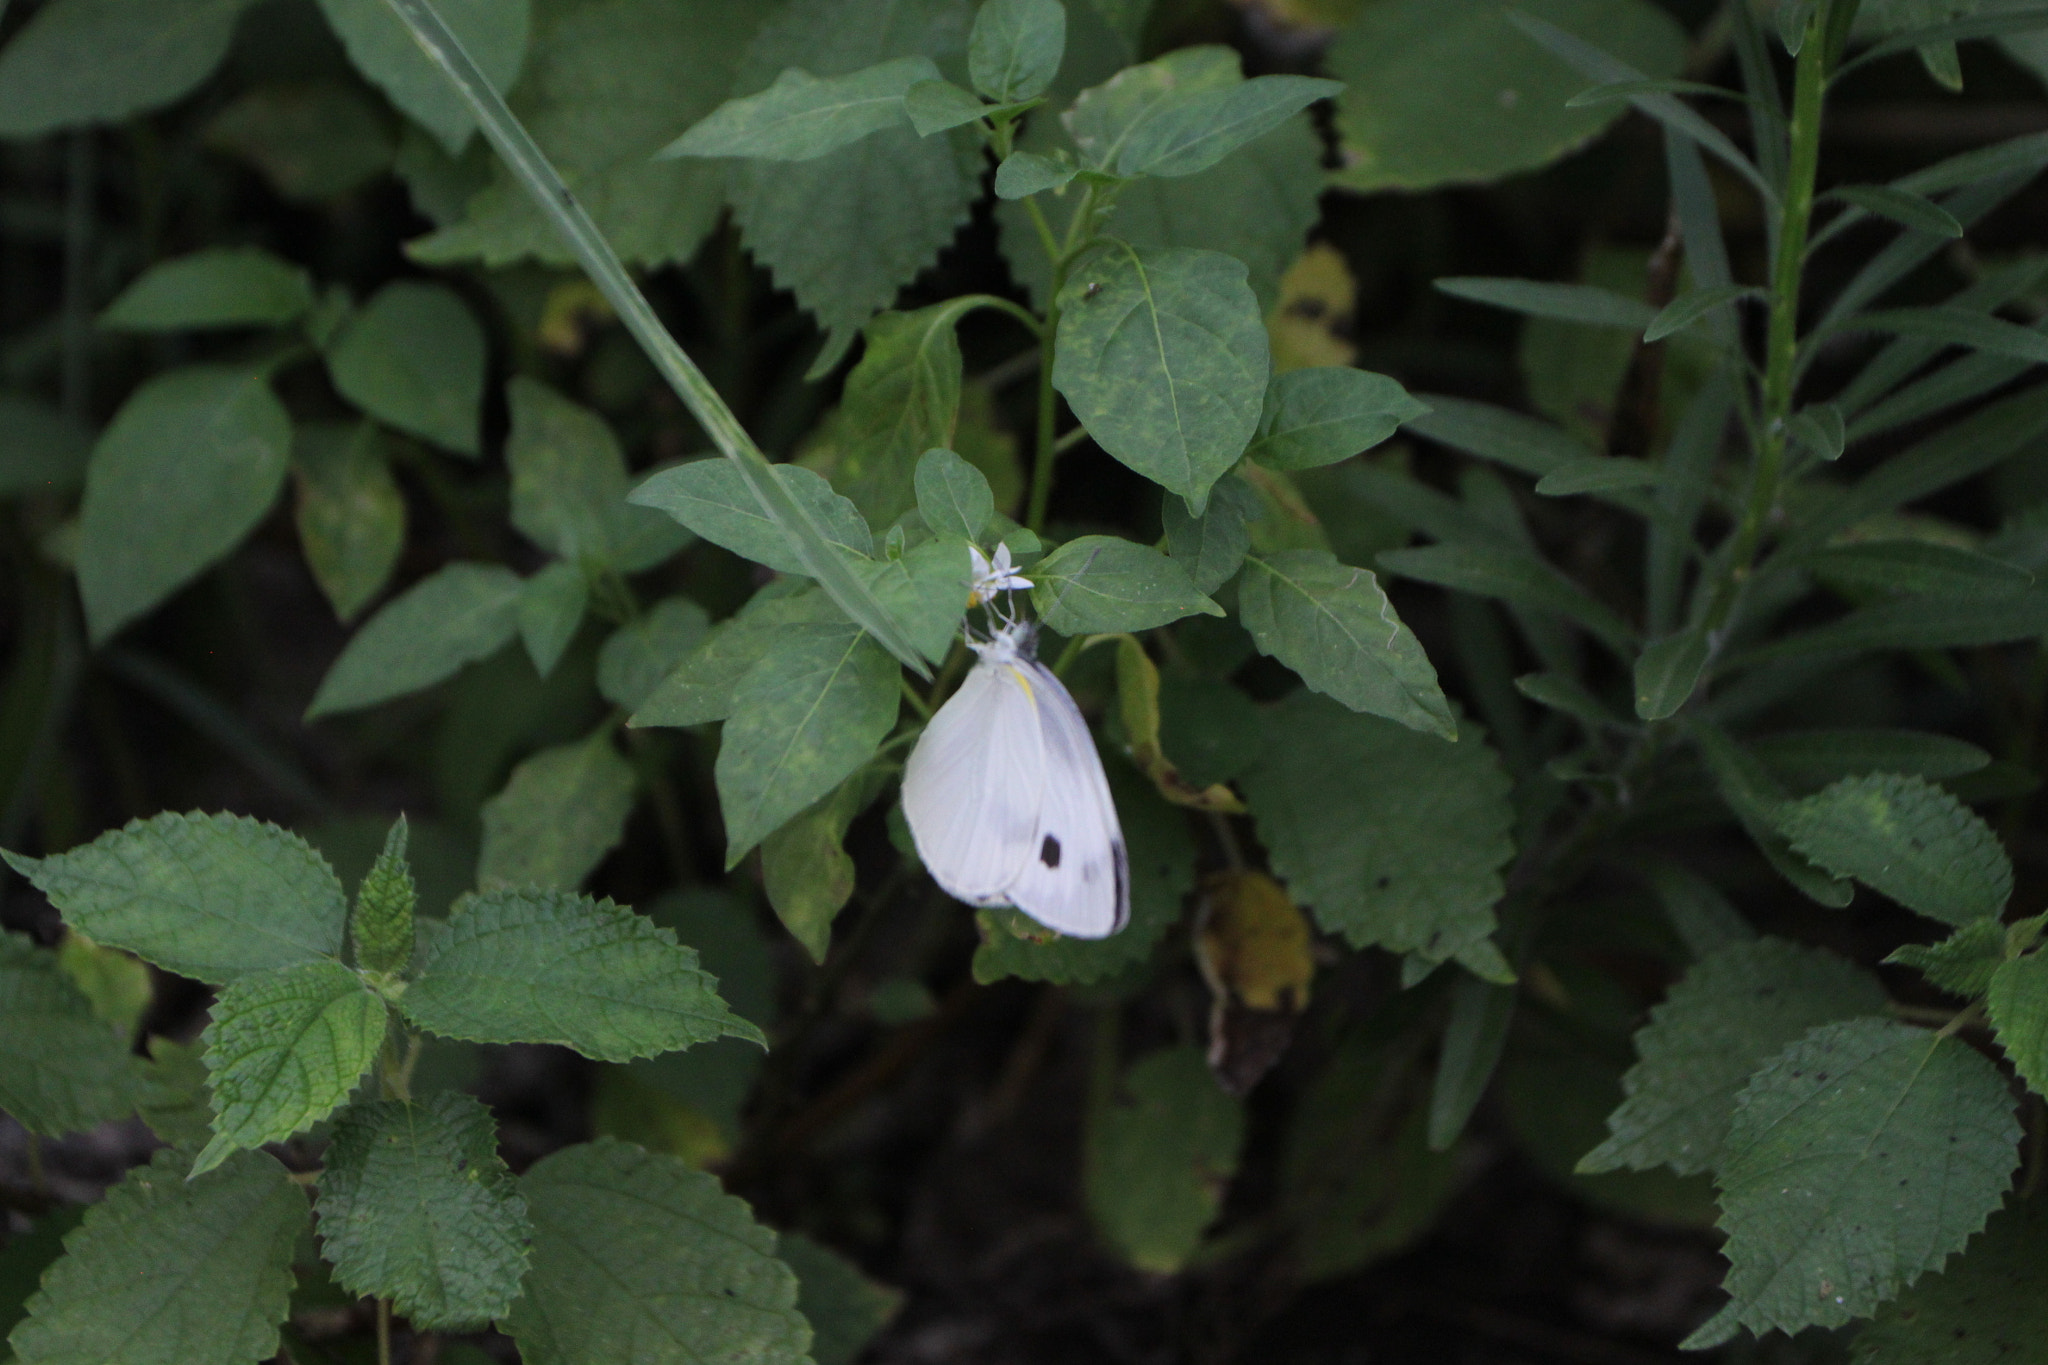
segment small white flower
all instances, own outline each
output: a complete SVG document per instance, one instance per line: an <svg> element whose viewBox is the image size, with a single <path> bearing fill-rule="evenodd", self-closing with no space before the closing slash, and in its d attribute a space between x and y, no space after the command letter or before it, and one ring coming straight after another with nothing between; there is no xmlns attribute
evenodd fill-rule
<svg viewBox="0 0 2048 1365"><path fill-rule="evenodd" d="M975 546L970 545L972 576L970 588L970 606L989 604L998 592L1028 590L1034 586L1031 581L1016 571L1007 544L1000 544L991 560Z"/></svg>

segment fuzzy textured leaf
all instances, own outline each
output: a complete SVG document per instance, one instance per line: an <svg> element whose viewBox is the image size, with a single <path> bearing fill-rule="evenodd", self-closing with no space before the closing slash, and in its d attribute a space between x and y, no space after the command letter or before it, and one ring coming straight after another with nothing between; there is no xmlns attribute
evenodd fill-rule
<svg viewBox="0 0 2048 1365"><path fill-rule="evenodd" d="M764 92L726 102L659 152L657 158L688 157L747 158L797 163L823 157L875 132L902 126L906 121L904 93L916 84L940 79L938 69L927 56L891 59L841 76L819 78L797 66L784 69Z"/></svg>
<svg viewBox="0 0 2048 1365"><path fill-rule="evenodd" d="M848 376L840 407L828 428L833 486L848 498L870 525L887 527L917 502L916 475L925 452L953 444L962 394L962 356L954 327L964 310L956 300L908 313L886 312L867 322L863 357Z"/></svg>
<svg viewBox="0 0 2048 1365"><path fill-rule="evenodd" d="M1044 93L1058 72L1066 44L1066 11L1060 0L987 0L977 13L968 48L969 74L978 91L993 102L1004 103L1033 99Z"/></svg>
<svg viewBox="0 0 2048 1365"><path fill-rule="evenodd" d="M2017 1200L1991 1218L1961 1257L1950 1261L1939 1273L1925 1276L1881 1309L1857 1334L1851 1348L1855 1365L2006 1365L2025 1360L2048 1336L2048 1297L2039 1292L2041 1258L2048 1253L2048 1200Z"/></svg>
<svg viewBox="0 0 2048 1365"><path fill-rule="evenodd" d="M94 1010L89 999L60 970L57 953L36 948L29 940L12 933L0 933L0 1033L9 1043L0 1053L0 1109L33 1134L54 1137L128 1116L137 1105L139 1077L135 1061L121 1037Z"/></svg>
<svg viewBox="0 0 2048 1365"><path fill-rule="evenodd" d="M1921 778L1878 773L1844 779L1816 794L1778 809L1777 825L1798 852L1838 876L1853 877L1915 911L1957 925L2000 914L2013 891L2012 863L1989 826L1943 789Z"/></svg>
<svg viewBox="0 0 2048 1365"><path fill-rule="evenodd" d="M1986 1002L1998 1042L2022 1078L2038 1094L2048 1095L2048 958L2036 952L2000 964L1992 975Z"/></svg>

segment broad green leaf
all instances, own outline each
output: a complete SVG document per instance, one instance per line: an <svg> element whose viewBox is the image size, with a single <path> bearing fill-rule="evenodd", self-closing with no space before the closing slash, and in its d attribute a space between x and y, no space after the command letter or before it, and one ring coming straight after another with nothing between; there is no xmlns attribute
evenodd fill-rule
<svg viewBox="0 0 2048 1365"><path fill-rule="evenodd" d="M357 964L368 972L396 972L408 965L415 947L415 911L420 896L407 859L410 830L403 814L392 824L381 851L361 880L349 920L350 941Z"/></svg>
<svg viewBox="0 0 2048 1365"><path fill-rule="evenodd" d="M554 560L521 585L515 608L518 634L536 673L547 679L575 637L585 617L589 601L589 581L578 566Z"/></svg>
<svg viewBox="0 0 2048 1365"><path fill-rule="evenodd" d="M61 973L84 995L94 1014L118 1036L132 1039L154 997L154 980L148 967L130 954L96 944L81 933L67 932L57 948L56 961Z"/></svg>
<svg viewBox="0 0 2048 1365"><path fill-rule="evenodd" d="M978 541L995 510L993 494L986 477L965 459L945 448L931 448L918 459L915 477L916 503L925 525L939 536Z"/></svg>
<svg viewBox="0 0 2048 1365"><path fill-rule="evenodd" d="M1961 1248L2002 1200L2017 1162L2020 1132L2007 1084L1990 1062L1961 1041L1884 1019L1860 1019L1815 1028L1756 1073L1740 1097L1717 1173L1731 1303L1683 1344L1691 1350L1720 1343L1745 1326L1756 1332L1837 1325L1869 1313Z"/></svg>
<svg viewBox="0 0 2048 1365"><path fill-rule="evenodd" d="M100 326L130 331L166 331L215 327L284 326L303 316L314 304L313 284L307 272L256 247L209 249L157 264L128 286L99 317Z"/></svg>
<svg viewBox="0 0 2048 1365"><path fill-rule="evenodd" d="M633 504L662 511L706 540L781 573L805 573L805 565L778 524L767 515L740 472L730 461L714 456L656 472L633 489L627 500ZM776 465L775 473L789 493L809 510L830 543L865 558L873 551L873 538L866 522L852 503L835 493L823 477L808 469L792 465Z"/></svg>
<svg viewBox="0 0 2048 1365"><path fill-rule="evenodd" d="M1818 1025L1883 1011L1885 991L1872 976L1840 957L1772 937L1730 944L1694 964L1634 1036L1638 1060L1623 1078L1624 1101L1606 1120L1611 1135L1579 1162L1578 1170L1589 1173L1667 1165L1682 1175L1712 1170L1720 1160L1740 1091L1759 1067Z"/></svg>
<svg viewBox="0 0 2048 1365"><path fill-rule="evenodd" d="M93 449L81 511L77 558L80 589L93 641L104 641L235 548L268 512L286 476L291 438L289 418L260 370L196 365L170 371L148 382L124 403Z"/></svg>
<svg viewBox="0 0 2048 1365"><path fill-rule="evenodd" d="M929 138L935 134L975 122L993 111L971 92L943 79L924 79L910 86L903 95L903 112L920 137Z"/></svg>
<svg viewBox="0 0 2048 1365"><path fill-rule="evenodd" d="M1245 1130L1243 1106L1219 1087L1200 1048L1182 1047L1155 1051L1132 1066L1091 1109L1085 1154L1084 1185L1089 1213L1108 1241L1140 1270L1161 1275L1179 1270L1198 1247L1202 1234L1220 1210L1227 1183L1236 1172Z"/></svg>
<svg viewBox="0 0 2048 1365"><path fill-rule="evenodd" d="M626 502L632 483L616 439L603 418L522 375L507 384L513 427L505 450L512 477L512 524L531 540L571 564L596 563L630 575L654 567L688 544L688 534L656 511Z"/></svg>
<svg viewBox="0 0 2048 1365"><path fill-rule="evenodd" d="M1197 174L1277 127L1316 101L1336 95L1344 87L1338 82L1302 76L1263 76L1221 88L1195 90L1163 102L1159 110L1121 138L1114 169L1121 177L1153 176L1175 178Z"/></svg>
<svg viewBox="0 0 2048 1365"><path fill-rule="evenodd" d="M462 455L475 457L480 453L479 428L485 360L483 331L461 297L445 286L404 279L385 286L351 319L334 342L328 356L329 372L337 391L373 417Z"/></svg>
<svg viewBox="0 0 2048 1365"><path fill-rule="evenodd" d="M66 1254L51 1266L9 1342L20 1365L247 1365L275 1354L293 1283L291 1260L294 1244L308 1227L308 1201L276 1159L259 1152L239 1153L217 1170L188 1178L185 1155L166 1147L113 1188L66 1241Z"/></svg>
<svg viewBox="0 0 2048 1365"><path fill-rule="evenodd" d="M480 1042L558 1043L600 1061L625 1061L731 1036L766 1044L759 1028L728 1011L692 949L678 946L672 933L626 908L566 892L529 889L482 892L458 903L443 934L428 947L399 1006L413 1024L441 1036Z"/></svg>
<svg viewBox="0 0 2048 1365"><path fill-rule="evenodd" d="M726 827L728 868L762 839L838 785L871 757L894 723L899 709L898 666L883 650L852 625L790 626L778 630L768 649L736 683L714 770Z"/></svg>
<svg viewBox="0 0 2048 1365"><path fill-rule="evenodd" d="M874 1335L890 1321L904 1300L902 1292L871 1281L855 1264L801 1234L783 1233L778 1237L778 1254L799 1279L798 1308L814 1330L810 1353L817 1365L851 1365Z"/></svg>
<svg viewBox="0 0 2048 1365"><path fill-rule="evenodd" d="M203 1053L197 1044L181 1045L159 1035L149 1038L150 1059L144 1066L137 1113L156 1135L188 1155L196 1152L210 1140L212 1118Z"/></svg>
<svg viewBox="0 0 2048 1365"><path fill-rule="evenodd" d="M1803 563L1826 582L1898 592L1954 597L2003 596L2026 589L2034 583L2034 576L2022 568L1974 551L1927 541L1901 539L1862 541L1827 548L1803 558Z"/></svg>
<svg viewBox="0 0 2048 1365"><path fill-rule="evenodd" d="M575 891L620 840L637 795L638 779L631 765L615 751L607 725L581 741L542 750L515 767L504 789L485 803L482 812L483 835L476 882L480 890L526 887Z"/></svg>
<svg viewBox="0 0 2048 1365"><path fill-rule="evenodd" d="M0 137L29 138L67 127L115 122L174 102L205 80L226 55L237 18L251 0L187 0L173 8L154 0L54 0L40 8L0 55Z"/></svg>
<svg viewBox="0 0 2048 1365"><path fill-rule="evenodd" d="M2038 1094L2048 1094L2048 958L2036 952L2002 963L1992 975L1987 1003L1998 1042L2022 1078Z"/></svg>
<svg viewBox="0 0 2048 1365"><path fill-rule="evenodd" d="M1439 1053L1427 1124L1427 1146L1432 1152L1447 1152L1455 1145L1490 1084L1502 1056L1518 1001L1519 989L1511 983L1493 982L1463 973L1452 987L1451 1007Z"/></svg>
<svg viewBox="0 0 2048 1365"><path fill-rule="evenodd" d="M1066 543L1032 567L1033 600L1045 625L1064 636L1148 630L1196 613L1221 617L1223 609L1197 590L1180 563L1147 546L1112 536L1085 536Z"/></svg>
<svg viewBox="0 0 2048 1365"><path fill-rule="evenodd" d="M660 683L709 635L710 622L704 609L686 597L669 597L657 603L643 615L611 634L600 651L598 661L598 688L605 699L630 711L639 707Z"/></svg>
<svg viewBox="0 0 2048 1365"><path fill-rule="evenodd" d="M45 1271L64 1253L63 1240L79 1226L85 1209L76 1207L54 1208L10 1236L7 1246L0 1248L0 1343L25 1316L27 1301L35 1292Z"/></svg>
<svg viewBox="0 0 2048 1365"><path fill-rule="evenodd" d="M1997 970L2007 961L2007 927L1997 920L1979 918L1956 929L1947 939L1932 945L1909 944L1901 946L1883 960L1888 964L1910 965L1941 989L1973 1000L1990 990Z"/></svg>
<svg viewBox="0 0 2048 1365"><path fill-rule="evenodd" d="M388 1007L360 974L334 960L317 960L236 979L217 997L203 1041L214 1110L214 1136L193 1164L195 1173L213 1169L235 1151L290 1137L323 1119L346 1100L375 1059L387 1033Z"/></svg>
<svg viewBox="0 0 2048 1365"><path fill-rule="evenodd" d="M1654 641L1645 647L1634 666L1635 712L1639 719L1650 721L1667 719L1683 707L1695 690L1709 658L1708 640L1702 630L1692 629Z"/></svg>
<svg viewBox="0 0 2048 1365"><path fill-rule="evenodd" d="M828 428L828 441L835 449L828 472L834 487L847 496L871 526L888 526L917 502L916 471L926 451L951 445L954 440L962 393L962 359L954 326L965 309L956 300L909 313L886 312L866 323L866 351L848 378L839 408Z"/></svg>
<svg viewBox="0 0 2048 1365"><path fill-rule="evenodd" d="M1198 95L1231 90L1243 84L1239 54L1222 45L1203 45L1171 51L1158 59L1117 71L1111 78L1080 92L1062 120L1079 151L1093 170L1122 175L1117 166L1125 148L1150 122Z"/></svg>
<svg viewBox="0 0 2048 1365"><path fill-rule="evenodd" d="M1508 782L1494 753L1469 722L1459 725L1457 743L1344 709L1332 701L1300 691L1266 710L1263 754L1240 779L1262 840L1296 902L1310 908L1320 926L1359 947L1379 946L1440 962L1463 956L1484 961L1504 885L1502 871L1514 852Z"/></svg>
<svg viewBox="0 0 2048 1365"><path fill-rule="evenodd" d="M635 726L688 726L724 719L732 713L734 690L750 668L769 650L785 625L839 625L844 619L823 592L809 590L776 596L764 593L751 600L735 618L715 625L704 641L657 686L630 721Z"/></svg>
<svg viewBox="0 0 2048 1365"><path fill-rule="evenodd" d="M966 610L972 573L969 542L950 536L923 543L899 557L853 562L854 570L921 654L933 663L943 662L953 645Z"/></svg>
<svg viewBox="0 0 2048 1365"><path fill-rule="evenodd" d="M896 58L844 75L819 78L798 67L785 68L765 92L728 101L656 154L657 159L680 157L733 157L795 162L820 158L874 133L905 125L904 93L916 83L940 79L938 69L927 56Z"/></svg>
<svg viewBox="0 0 2048 1365"><path fill-rule="evenodd" d="M1098 941L1052 935L1015 910L982 910L978 915L981 940L971 964L975 979L986 984L1011 975L1024 980L1074 984L1101 981L1141 965L1182 919L1184 904L1196 881L1197 849L1184 811L1163 801L1155 787L1119 756L1105 758L1105 770L1126 842L1131 880L1131 920L1122 931Z"/></svg>
<svg viewBox="0 0 2048 1365"><path fill-rule="evenodd" d="M380 0L320 0L322 10L359 71L383 90L399 109L431 133L450 156L460 155L475 129L474 116L454 87L413 40L401 20ZM532 0L436 0L435 8L497 90L506 91L517 78L526 52L532 20Z"/></svg>
<svg viewBox="0 0 2048 1365"><path fill-rule="evenodd" d="M1251 546L1251 525L1264 511L1255 490L1241 479L1225 478L1214 487L1209 503L1200 517L1189 514L1185 501L1171 496L1164 498L1161 513L1169 557L1183 568L1197 593L1212 594L1237 575Z"/></svg>
<svg viewBox="0 0 2048 1365"><path fill-rule="evenodd" d="M1002 200L1020 200L1042 192L1059 190L1072 181L1078 173L1078 167L1070 161L1033 151L1020 149L1005 157L998 167L995 183L996 194Z"/></svg>
<svg viewBox="0 0 2048 1365"><path fill-rule="evenodd" d="M1430 410L1403 423L1413 433L1540 478L1563 466L1593 456L1594 452L1568 434L1549 423L1485 403L1431 394L1420 397Z"/></svg>
<svg viewBox="0 0 2048 1365"><path fill-rule="evenodd" d="M6 853L5 860L48 897L70 927L103 945L126 950L168 970L213 984L340 954L347 903L331 867L302 838L266 823L238 816L164 813L103 834L91 843L39 860Z"/></svg>
<svg viewBox="0 0 2048 1365"><path fill-rule="evenodd" d="M988 0L978 9L968 45L969 74L978 92L999 104L1032 99L1046 92L1058 71L1066 47L1066 10L1060 0Z"/></svg>
<svg viewBox="0 0 2048 1365"><path fill-rule="evenodd" d="M668 0L610 0L595 4L546 4L535 7L529 51L518 82L507 94L512 109L619 255L632 264L652 267L689 261L720 215L724 167L710 161L653 161L653 153L724 100L745 46L774 9L755 0L701 0L684 8ZM430 264L475 259L497 266L530 257L555 266L575 260L572 252L508 170L494 163L489 186L469 200L467 217L411 245L411 255Z"/></svg>
<svg viewBox="0 0 2048 1365"><path fill-rule="evenodd" d="M503 1323L527 1365L798 1365L807 1358L812 1333L799 1312L797 1276L775 1256L776 1234L756 1224L745 1202L723 1192L717 1179L676 1160L608 1139L564 1149L535 1164L518 1181L534 1225L531 1261L523 1293Z"/></svg>
<svg viewBox="0 0 2048 1365"><path fill-rule="evenodd" d="M66 492L78 486L85 477L92 436L81 424L25 395L0 391L0 497Z"/></svg>
<svg viewBox="0 0 2048 1365"><path fill-rule="evenodd" d="M816 963L824 963L830 946L832 923L855 890L856 867L842 846L846 829L861 808L861 799L869 793L862 774L857 773L824 798L763 839L761 846L763 888L778 918Z"/></svg>
<svg viewBox="0 0 2048 1365"><path fill-rule="evenodd" d="M1961 238L1965 229L1954 217L1939 205L1922 195L1891 186L1866 185L1837 187L1829 192L1830 196L1871 214L1891 221L1912 230L1952 239Z"/></svg>
<svg viewBox="0 0 2048 1365"><path fill-rule="evenodd" d="M1435 280L1435 287L1446 294L1526 315L1578 324L1610 327L1635 332L1644 331L1657 318L1657 312L1644 302L1592 285L1549 283L1518 279L1470 277L1448 277Z"/></svg>
<svg viewBox="0 0 2048 1365"><path fill-rule="evenodd" d="M2025 1359L2048 1334L2048 1297L2039 1293L2039 1273L2044 1253L2048 1253L2048 1202L2034 1198L2017 1200L1990 1217L1982 1233L1971 1240L1964 1254L1924 1277L1882 1307L1857 1333L1851 1347L1854 1365L2000 1365Z"/></svg>
<svg viewBox="0 0 2048 1365"><path fill-rule="evenodd" d="M380 432L364 421L351 426L323 425L300 427L293 442L293 465L298 478L295 518L303 554L321 590L341 621L351 621L386 585L403 550L407 520L406 503L389 467Z"/></svg>
<svg viewBox="0 0 2048 1365"><path fill-rule="evenodd" d="M1316 366L1275 374L1267 387L1258 434L1245 454L1268 468L1292 471L1327 465L1367 450L1392 436L1401 424L1428 413L1428 406L1409 395L1401 385L1386 376L1348 367Z"/></svg>
<svg viewBox="0 0 2048 1365"><path fill-rule="evenodd" d="M1837 876L1854 877L1916 912L1956 925L2000 915L2014 886L2012 864L1989 826L1946 791L1920 778L1886 772L1842 779L1822 791L1780 809L1775 821L1796 851Z"/></svg>
<svg viewBox="0 0 2048 1365"><path fill-rule="evenodd" d="M1127 466L1182 497L1199 514L1214 482L1241 458L1257 429L1271 365L1263 321L1241 262L1217 252L1135 247L1118 241L1099 251L1075 271L1062 292L1053 381L1096 442Z"/></svg>
<svg viewBox="0 0 2048 1365"><path fill-rule="evenodd" d="M475 1098L444 1090L417 1103L364 1101L351 1106L336 1120L319 1179L318 1208L322 1250L340 1283L357 1296L389 1299L417 1330L471 1330L506 1314L519 1294L532 1230L524 1201L497 1150L497 1121Z"/></svg>
<svg viewBox="0 0 2048 1365"><path fill-rule="evenodd" d="M0 933L0 1032L9 1042L0 1052L0 1109L33 1134L53 1137L126 1117L134 1111L138 1096L138 1070L126 1041L97 1014L88 998L60 971L57 953L36 948L29 940L11 933Z"/></svg>
<svg viewBox="0 0 2048 1365"><path fill-rule="evenodd" d="M1441 544L1386 552L1378 558L1382 568L1398 575L1477 595L1495 597L1518 606L1555 612L1576 622L1617 651L1630 654L1635 635L1633 628L1612 610L1542 560L1523 550L1470 544Z"/></svg>
<svg viewBox="0 0 2048 1365"><path fill-rule="evenodd" d="M1896 335L1914 337L2036 363L2048 362L2048 337L2030 328L1980 312L1954 307L1888 309L1854 315L1841 325L1846 329L1876 331Z"/></svg>
<svg viewBox="0 0 2048 1365"><path fill-rule="evenodd" d="M488 657L509 642L517 631L522 583L509 569L494 564L456 563L444 567L386 604L359 629L330 668L307 711L308 719L369 706L423 689L449 678L465 665Z"/></svg>
<svg viewBox="0 0 2048 1365"><path fill-rule="evenodd" d="M1355 711L1384 716L1410 728L1452 739L1458 730L1426 653L1396 612L1370 571L1342 565L1325 551L1288 551L1251 557L1240 590L1240 614L1260 651L1293 668L1312 689L1329 695Z"/></svg>
<svg viewBox="0 0 2048 1365"><path fill-rule="evenodd" d="M1569 496L1593 492L1655 487L1662 477L1659 467L1649 461L1625 457L1583 456L1555 466L1538 480L1535 491L1543 496Z"/></svg>
<svg viewBox="0 0 2048 1365"><path fill-rule="evenodd" d="M2037 587L1991 595L1957 596L1915 596L1861 608L1818 627L1794 634L1740 656L1745 664L1803 655L1833 653L1850 654L1881 650L1912 650L1965 648L2030 640L2048 634L2048 588Z"/></svg>
<svg viewBox="0 0 2048 1365"><path fill-rule="evenodd" d="M326 208L332 201L358 191L391 169L396 151L388 118L380 102L359 87L333 79L256 85L232 101L204 126L205 146L240 160L262 175L281 198L314 208ZM318 316L309 320L322 332L330 319Z"/></svg>
<svg viewBox="0 0 2048 1365"><path fill-rule="evenodd" d="M1584 78L1511 25L1509 10L1523 8L1592 41L1652 78L1677 75L1685 53L1684 34L1660 9L1634 0L1542 0L1519 8L1485 1L1448 10L1430 0L1389 0L1365 8L1341 33L1326 57L1326 69L1347 86L1338 101L1338 127L1345 164L1335 182L1352 190L1421 189L1452 183L1488 182L1550 163L1599 134L1621 113L1616 106L1570 109L1566 102L1585 87Z"/></svg>

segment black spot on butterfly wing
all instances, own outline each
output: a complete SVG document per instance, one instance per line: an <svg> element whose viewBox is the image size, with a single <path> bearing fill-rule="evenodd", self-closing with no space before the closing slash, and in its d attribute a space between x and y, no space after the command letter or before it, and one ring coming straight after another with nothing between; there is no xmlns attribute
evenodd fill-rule
<svg viewBox="0 0 2048 1365"><path fill-rule="evenodd" d="M1062 853L1061 845L1056 836L1047 833L1042 841L1039 852L1039 860L1050 869L1056 869L1060 866Z"/></svg>

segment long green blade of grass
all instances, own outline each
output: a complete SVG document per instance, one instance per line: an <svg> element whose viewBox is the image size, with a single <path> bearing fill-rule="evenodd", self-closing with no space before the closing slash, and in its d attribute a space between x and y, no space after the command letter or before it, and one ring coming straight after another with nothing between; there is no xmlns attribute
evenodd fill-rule
<svg viewBox="0 0 2048 1365"><path fill-rule="evenodd" d="M552 224L668 382L727 458L733 460L766 514L781 528L808 571L848 616L921 677L930 678L929 670L889 613L826 542L815 523L775 477L772 466L707 379L661 323L603 235L523 126L470 58L428 0L386 0L414 38L472 110L487 138Z"/></svg>

